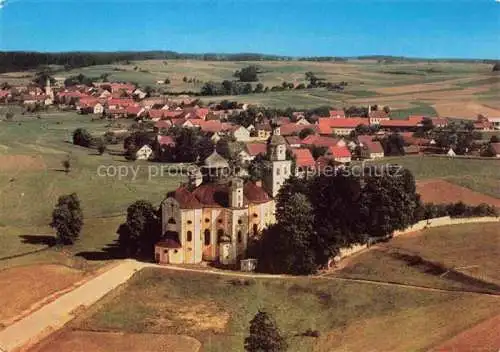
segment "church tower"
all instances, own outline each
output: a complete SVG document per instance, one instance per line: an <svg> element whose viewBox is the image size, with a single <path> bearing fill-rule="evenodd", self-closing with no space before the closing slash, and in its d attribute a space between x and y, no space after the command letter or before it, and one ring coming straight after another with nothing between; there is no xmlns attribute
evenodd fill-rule
<svg viewBox="0 0 500 352"><path fill-rule="evenodd" d="M234 178L231 180L231 184L229 198L229 204L231 208L243 208L243 180L239 178Z"/></svg>
<svg viewBox="0 0 500 352"><path fill-rule="evenodd" d="M266 190L272 197L276 197L281 187L288 178L291 177L291 160L286 159L286 140L281 136L279 127L275 127L272 135L268 141L267 149L268 157L270 161L270 167L266 169L264 180L264 186Z"/></svg>

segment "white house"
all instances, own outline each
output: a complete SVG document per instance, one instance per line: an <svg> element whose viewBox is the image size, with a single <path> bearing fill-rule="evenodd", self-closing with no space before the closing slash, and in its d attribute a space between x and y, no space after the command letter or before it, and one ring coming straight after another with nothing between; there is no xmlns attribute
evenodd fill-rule
<svg viewBox="0 0 500 352"><path fill-rule="evenodd" d="M451 147L447 153L447 156L451 157L455 157L456 155L456 154L452 148Z"/></svg>
<svg viewBox="0 0 500 352"><path fill-rule="evenodd" d="M246 142L250 140L250 133L246 128L242 126L238 126L238 127L232 130L231 133L231 134L237 141Z"/></svg>
<svg viewBox="0 0 500 352"><path fill-rule="evenodd" d="M147 160L153 155L153 151L151 147L148 145L143 145L136 153L136 159L139 160Z"/></svg>

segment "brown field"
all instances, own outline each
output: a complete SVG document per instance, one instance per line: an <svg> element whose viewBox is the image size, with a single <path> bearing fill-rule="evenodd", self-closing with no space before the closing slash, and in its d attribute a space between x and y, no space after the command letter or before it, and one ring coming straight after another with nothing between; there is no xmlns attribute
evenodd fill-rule
<svg viewBox="0 0 500 352"><path fill-rule="evenodd" d="M483 104L478 103L474 101L465 101L460 104L455 101L438 101L433 106L436 110L440 116L457 116L467 118L475 119L478 114L482 114L486 116L495 117L500 116L500 108L496 108Z"/></svg>
<svg viewBox="0 0 500 352"><path fill-rule="evenodd" d="M31 308L42 300L57 292L67 288L84 278L85 273L81 271L60 265L33 265L31 266L16 267L0 271L0 306L2 307L0 311L0 326L8 324L11 319Z"/></svg>
<svg viewBox="0 0 500 352"><path fill-rule="evenodd" d="M113 351L142 352L195 352L199 351L201 345L199 341L191 337L179 335L139 334L74 331L67 329L48 338L36 346L30 349L30 352L57 352L61 351L74 352L109 352Z"/></svg>
<svg viewBox="0 0 500 352"><path fill-rule="evenodd" d="M6 171L11 172L30 170L31 171L44 170L46 167L42 157L38 156L18 155L0 155L0 172Z"/></svg>
<svg viewBox="0 0 500 352"><path fill-rule="evenodd" d="M485 321L461 333L431 351L439 352L443 351L464 352L470 351L485 352L497 352L500 347L500 315Z"/></svg>
<svg viewBox="0 0 500 352"><path fill-rule="evenodd" d="M496 198L473 191L467 188L456 185L443 180L435 179L430 179L432 180L417 181L417 192L421 195L423 202L430 202L438 204L441 203L452 203L461 201L470 205L478 205L482 203L485 203L500 207L500 199Z"/></svg>

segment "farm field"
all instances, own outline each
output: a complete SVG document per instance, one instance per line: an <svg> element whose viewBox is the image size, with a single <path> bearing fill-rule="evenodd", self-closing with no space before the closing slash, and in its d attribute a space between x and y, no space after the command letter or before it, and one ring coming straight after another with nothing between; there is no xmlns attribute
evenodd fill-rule
<svg viewBox="0 0 500 352"><path fill-rule="evenodd" d="M500 75L491 72L491 65L479 63L413 62L380 63L374 60L351 60L344 62L268 61L242 62L186 60L146 60L127 63L93 66L66 71L55 72L54 76L62 79L82 73L87 76L97 78L106 73L110 81L124 81L135 82L143 87L147 85L172 92L199 92L205 82L213 81L234 80L233 75L235 71L252 64L258 65L262 72L259 77L261 83L270 88L286 81L296 84L305 83L304 73L310 71L332 83L348 82L348 85L342 93L318 89L312 89L233 96L202 98L207 102L225 99L280 108L293 106L300 109L316 107L320 105L331 105L340 108L352 105L364 105L368 104L389 105L394 110L401 110L401 114L419 114L474 118L480 113L489 116L500 116L500 108L497 103L500 86ZM29 76L35 73L27 73L0 74L0 80L15 83L29 80ZM168 85L156 83L168 79L172 82Z"/></svg>
<svg viewBox="0 0 500 352"><path fill-rule="evenodd" d="M411 171L414 175L417 181L440 179L454 184L468 188L476 192L482 193L495 198L500 198L500 163L496 160L462 159L458 158L454 159L439 157L417 156L407 156L403 157L388 157L372 162L367 163L387 164L388 163L401 165ZM442 202L449 202L447 197L443 197Z"/></svg>
<svg viewBox="0 0 500 352"><path fill-rule="evenodd" d="M0 314L0 327L5 324L8 320L13 318L29 308L34 304L52 294L58 291L69 287L76 282L84 278L85 272L60 265L39 265L37 266L26 266L3 270L0 271L0 285L2 288L2 294L0 298L0 304L2 307Z"/></svg>
<svg viewBox="0 0 500 352"><path fill-rule="evenodd" d="M493 205L500 208L500 199L485 195L471 190L465 187L459 186L440 179L429 179L431 180L419 181L417 183L417 191L421 196L422 201L428 203L451 203L462 202L471 205L478 205L482 203Z"/></svg>
<svg viewBox="0 0 500 352"><path fill-rule="evenodd" d="M187 336L173 335L147 334L134 334L108 333L102 332L100 333L92 332L64 330L62 333L57 333L39 345L30 350L33 352L57 352L61 351L84 352L90 351L97 352L122 351L133 352L155 351L160 352L195 352L199 351L200 344L197 340Z"/></svg>
<svg viewBox="0 0 500 352"><path fill-rule="evenodd" d="M311 278L283 279L248 279L246 284L237 283L226 277L193 273L180 273L163 269L144 269L133 277L127 284L113 292L68 327L74 331L94 332L179 334L194 337L202 343L204 351L243 351L243 339L247 335L248 323L258 309L263 308L271 312L276 319L280 328L287 337L292 351L334 351L357 350L393 351L426 350L499 312L496 297L456 292L443 292L385 285ZM300 336L307 329L320 330L320 338ZM56 339L50 343L53 351L62 343ZM358 334L360 329L364 331L362 340ZM391 334L382 333L390 326Z"/></svg>
<svg viewBox="0 0 500 352"><path fill-rule="evenodd" d="M334 274L342 277L372 280L451 289L463 289L472 290L491 289L497 292L500 288L500 276L498 272L500 261L498 254L498 244L500 240L500 223L487 223L485 224L467 224L434 228L395 238L386 243L380 244L370 250L366 251L347 259L346 266ZM463 277L453 274L441 276L445 271L454 268L460 273L481 280L482 282L470 281Z"/></svg>

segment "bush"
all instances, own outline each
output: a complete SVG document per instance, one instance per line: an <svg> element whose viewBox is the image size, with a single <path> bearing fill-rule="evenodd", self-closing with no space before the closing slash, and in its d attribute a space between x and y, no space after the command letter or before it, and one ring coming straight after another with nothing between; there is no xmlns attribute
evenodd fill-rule
<svg viewBox="0 0 500 352"><path fill-rule="evenodd" d="M496 207L485 203L475 206L467 205L462 202L456 202L458 203L440 204L427 203L422 206L423 209L418 213L424 214L417 218L417 221L448 216L455 218L480 217L499 216L499 213Z"/></svg>

